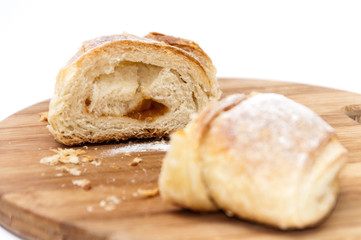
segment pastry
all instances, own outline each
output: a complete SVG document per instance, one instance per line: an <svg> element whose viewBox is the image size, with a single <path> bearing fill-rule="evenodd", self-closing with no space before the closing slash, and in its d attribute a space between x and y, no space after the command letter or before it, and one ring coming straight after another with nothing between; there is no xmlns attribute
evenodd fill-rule
<svg viewBox="0 0 361 240"><path fill-rule="evenodd" d="M55 92L50 103L48 116L49 130L57 141L66 145L74 145L87 142L94 143L115 140L123 140L131 138L140 138L163 137L175 130L182 128L190 121L190 115L202 109L209 101L218 99L220 95L216 74L216 70L211 60L197 44L192 41L156 33L151 33L143 38L128 34L105 36L84 42L80 50L60 71L57 77Z"/></svg>
<svg viewBox="0 0 361 240"><path fill-rule="evenodd" d="M270 93L248 95L238 94L232 95L216 103L210 104L191 121L184 130L177 131L172 134L170 150L166 155L162 167L159 180L160 194L163 200L195 211L214 211L221 210L230 215L282 229L301 229L318 223L328 215L335 205L338 193L338 183L337 176L345 161L346 150L337 139L333 128L310 109L281 95Z"/></svg>

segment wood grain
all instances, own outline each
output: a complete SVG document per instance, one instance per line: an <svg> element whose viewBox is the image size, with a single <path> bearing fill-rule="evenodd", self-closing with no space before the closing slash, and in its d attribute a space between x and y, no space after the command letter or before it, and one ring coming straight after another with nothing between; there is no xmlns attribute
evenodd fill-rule
<svg viewBox="0 0 361 240"><path fill-rule="evenodd" d="M48 101L33 105L11 116L0 123L0 224L21 237L31 239L243 239L356 239L361 237L361 125L345 115L345 106L361 103L361 95L353 93L327 88L283 82L242 79L220 79L223 96L241 92L248 93L252 91L280 93L311 108L335 128L340 140L349 151L348 162L340 177L341 188L337 206L329 217L319 226L305 230L284 232L226 216L222 213L199 214L180 209L176 207L162 203L160 197L144 198L135 194L139 188L150 189L157 187L157 180L164 152L132 153L130 157L123 154L111 156L104 153L109 150L131 143L113 143L101 145L87 145L87 154L100 159L103 163L99 167L89 163L78 166L83 172L80 177L65 173L61 176L55 176L60 172L53 166L39 164L40 158L54 154L48 149L64 147L53 140L46 127L46 123L39 121L39 113L47 111ZM113 210L107 212L99 203L110 196L115 196L122 201ZM71 180L83 178L91 179L92 189L87 191L73 185ZM129 166L129 161L138 156L144 160L137 166Z"/></svg>

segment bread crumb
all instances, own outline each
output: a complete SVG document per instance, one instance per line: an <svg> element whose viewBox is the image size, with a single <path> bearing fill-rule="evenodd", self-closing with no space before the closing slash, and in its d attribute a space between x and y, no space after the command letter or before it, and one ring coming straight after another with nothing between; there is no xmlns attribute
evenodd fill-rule
<svg viewBox="0 0 361 240"><path fill-rule="evenodd" d="M105 207L106 205L106 204L105 200L101 200L99 204L100 207Z"/></svg>
<svg viewBox="0 0 361 240"><path fill-rule="evenodd" d="M96 158L88 156L88 155L82 157L82 162L91 162L96 160Z"/></svg>
<svg viewBox="0 0 361 240"><path fill-rule="evenodd" d="M90 162L92 163L90 164L92 164L98 167L99 166L101 165L101 161L99 159L98 161L94 160Z"/></svg>
<svg viewBox="0 0 361 240"><path fill-rule="evenodd" d="M62 173L58 173L54 175L57 177L60 177L64 175Z"/></svg>
<svg viewBox="0 0 361 240"><path fill-rule="evenodd" d="M131 166L136 166L143 161L142 160L142 159L138 157L136 157L132 160L133 161L128 164Z"/></svg>
<svg viewBox="0 0 361 240"><path fill-rule="evenodd" d="M60 170L64 172L70 173L72 175L76 176L80 176L81 172L78 168L69 168L65 166L60 166L62 167L56 167L56 170Z"/></svg>
<svg viewBox="0 0 361 240"><path fill-rule="evenodd" d="M68 163L79 164L79 160L78 156L72 155L70 155L68 159L69 160L65 160L70 162ZM62 162L62 159L59 160Z"/></svg>
<svg viewBox="0 0 361 240"><path fill-rule="evenodd" d="M86 179L80 179L78 180L72 180L73 185L78 186L84 189L85 190L90 190L91 188L91 184L90 180Z"/></svg>
<svg viewBox="0 0 361 240"><path fill-rule="evenodd" d="M155 197L155 196L159 195L159 189L157 188L153 188L155 189L138 189L137 192L140 196L147 198Z"/></svg>
<svg viewBox="0 0 361 240"><path fill-rule="evenodd" d="M130 153L126 153L123 155L127 156L131 156L131 154Z"/></svg>
<svg viewBox="0 0 361 240"><path fill-rule="evenodd" d="M94 208L93 210L93 206L87 206L87 211L89 212L93 212Z"/></svg>
<svg viewBox="0 0 361 240"><path fill-rule="evenodd" d="M115 165L112 165L111 168L116 170L120 169L120 167Z"/></svg>
<svg viewBox="0 0 361 240"><path fill-rule="evenodd" d="M60 163L66 163L79 164L79 155L87 153L84 150L80 149L75 150L73 149L63 149L60 148L56 149L49 149L57 154L50 156L42 158L40 161L41 164L52 165L56 165Z"/></svg>
<svg viewBox="0 0 361 240"><path fill-rule="evenodd" d="M115 196L113 194L112 196L108 196L105 200L101 200L99 204L100 207L104 208L105 211L111 211L115 209L117 204L118 204L122 201L120 200Z"/></svg>
<svg viewBox="0 0 361 240"><path fill-rule="evenodd" d="M42 164L49 165L55 165L59 163L59 159L60 157L57 153L56 155L45 157L40 160L41 165Z"/></svg>
<svg viewBox="0 0 361 240"><path fill-rule="evenodd" d="M42 112L39 114L40 118L40 122L48 122L48 112Z"/></svg>
<svg viewBox="0 0 361 240"><path fill-rule="evenodd" d="M120 201L116 196L112 195L113 196L108 196L106 199L106 201L116 204L119 204L120 202Z"/></svg>

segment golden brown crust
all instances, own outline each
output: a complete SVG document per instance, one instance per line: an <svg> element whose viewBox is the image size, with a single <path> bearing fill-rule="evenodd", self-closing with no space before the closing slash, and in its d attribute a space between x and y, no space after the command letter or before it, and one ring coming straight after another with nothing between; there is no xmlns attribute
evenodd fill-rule
<svg viewBox="0 0 361 240"><path fill-rule="evenodd" d="M128 40L137 40L146 41L146 39L138 37L134 35L128 34L123 33L123 34L108 35L99 37L83 42L83 43L81 47L75 55L70 59L66 65L67 66L68 66L74 63L79 60L81 56L94 49L108 43L117 41Z"/></svg>
<svg viewBox="0 0 361 240"><path fill-rule="evenodd" d="M194 120L189 127L189 132L191 132L193 136L192 140L194 141L194 144L198 146L201 141L203 136L207 131L210 125L214 119L218 117L221 113L230 109L246 99L246 96L243 94L235 94L226 98L219 102L215 102L211 103L201 112L199 114Z"/></svg>
<svg viewBox="0 0 361 240"><path fill-rule="evenodd" d="M152 39L158 41L164 42L170 45L180 47L180 48L184 47L188 47L202 51L202 50L199 46L199 45L194 42L193 41L177 37L167 35L160 33L154 32L150 32L144 37L147 38Z"/></svg>
<svg viewBox="0 0 361 240"><path fill-rule="evenodd" d="M345 161L346 150L337 139L332 128L311 110L281 95L275 94L251 94L247 96L241 95L224 99L206 108L182 131L178 131L171 136L171 147L164 159L160 176L159 183L162 199L168 202L197 211L213 211L216 207L231 215L283 229L304 228L314 225L326 217L335 205L337 196L337 176Z"/></svg>
<svg viewBox="0 0 361 240"><path fill-rule="evenodd" d="M190 54L193 57L198 60L198 61L202 66L210 80L210 86L214 85L215 87L219 84L215 81L217 80L212 77L216 74L216 70L210 58L209 57L198 44L190 40L185 39L177 37L167 35L155 32L151 32L145 36L145 38L150 39L168 44L169 45L183 50Z"/></svg>
<svg viewBox="0 0 361 240"><path fill-rule="evenodd" d="M178 45L173 43L162 40L152 39L149 34L143 38L134 35L128 34L119 34L115 35L111 35L103 36L90 40L83 42L83 44L76 54L70 59L64 68L65 68L81 60L86 54L90 54L91 51L99 47L106 45L114 46L116 44L122 43L130 46L134 44L139 45L143 45L145 44L149 46L150 44L165 48L165 50L170 50L175 52L175 54L181 54L187 57L191 61L195 63L200 67L201 67L205 74L207 75L205 70L202 65L197 59L190 55L189 56L189 51L185 50L187 47L195 50L201 53L211 61L210 59L197 44L189 40L179 38L175 38L167 35L161 34L165 40L166 38L173 39L178 39L179 43ZM181 45L180 43L184 43ZM198 48L194 46L198 46Z"/></svg>
<svg viewBox="0 0 361 240"><path fill-rule="evenodd" d="M201 55L211 61L211 60L207 54L202 50L198 44L190 40L185 39L177 37L167 35L155 32L150 32L144 37L146 38L155 40L161 42L163 42L169 45L180 48L188 52L193 53L195 52Z"/></svg>

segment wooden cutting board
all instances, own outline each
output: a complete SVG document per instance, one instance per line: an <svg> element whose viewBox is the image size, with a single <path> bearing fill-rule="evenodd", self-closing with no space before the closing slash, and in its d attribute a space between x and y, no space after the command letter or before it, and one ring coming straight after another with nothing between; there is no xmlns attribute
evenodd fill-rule
<svg viewBox="0 0 361 240"><path fill-rule="evenodd" d="M164 152L155 152L131 153L129 157L124 154L109 154L112 150L138 143L130 142L80 146L75 149L86 149L87 155L101 160L101 165L97 166L87 162L77 166L82 172L80 176L74 176L68 173L63 173L52 166L40 164L40 159L55 154L48 149L65 148L56 142L46 128L47 122L39 122L39 113L48 110L48 100L29 107L11 116L0 123L0 224L19 236L30 239L203 239L361 239L361 125L348 117L345 113L345 107L356 104L361 104L361 95L333 89L292 83L270 81L239 79L219 79L224 96L234 93L257 91L279 93L305 105L321 115L328 123L334 127L341 141L349 151L348 162L341 174L340 183L340 193L337 205L331 215L320 225L311 229L285 232L225 216L223 213L199 214L180 209L174 206L162 203L159 196L146 198L138 194L138 189L153 189L157 187L157 181ZM92 189L87 191L72 184L72 179L90 179ZM140 157L143 161L137 166L128 166L135 157ZM358 114L358 106L352 106L354 116Z"/></svg>

